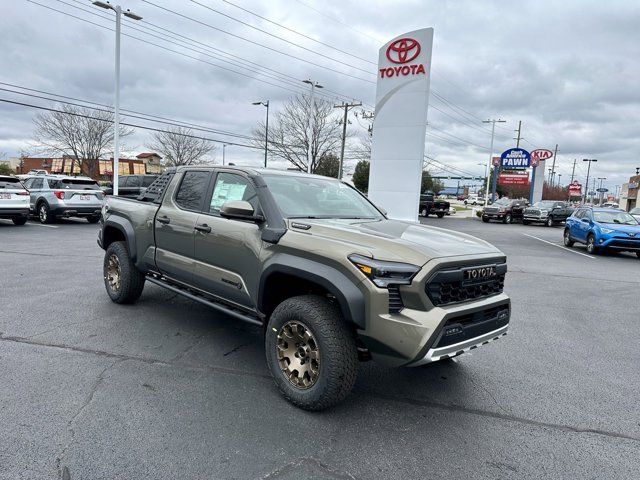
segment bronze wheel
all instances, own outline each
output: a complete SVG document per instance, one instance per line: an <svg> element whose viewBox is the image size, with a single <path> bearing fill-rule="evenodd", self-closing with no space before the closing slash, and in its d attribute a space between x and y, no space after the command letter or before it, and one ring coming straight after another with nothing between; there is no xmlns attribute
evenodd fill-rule
<svg viewBox="0 0 640 480"><path fill-rule="evenodd" d="M280 368L284 375L293 386L302 389L306 389L312 387L318 379L320 367L320 352L315 338L311 332L302 322L290 321L283 325L278 333L276 347L276 352Z"/></svg>
<svg viewBox="0 0 640 480"><path fill-rule="evenodd" d="M112 253L108 258L107 271L107 281L110 289L115 293L120 290L121 276L121 272L120 263L117 255Z"/></svg>

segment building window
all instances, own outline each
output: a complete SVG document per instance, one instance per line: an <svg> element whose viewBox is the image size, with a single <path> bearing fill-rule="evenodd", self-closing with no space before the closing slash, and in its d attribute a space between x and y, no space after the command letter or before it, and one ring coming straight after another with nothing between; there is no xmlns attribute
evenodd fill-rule
<svg viewBox="0 0 640 480"><path fill-rule="evenodd" d="M121 175L126 175L130 174L129 164L128 162L120 161L118 167L118 174Z"/></svg>
<svg viewBox="0 0 640 480"><path fill-rule="evenodd" d="M113 173L112 162L108 160L100 160L99 163L99 171L100 175L112 175Z"/></svg>
<svg viewBox="0 0 640 480"><path fill-rule="evenodd" d="M144 164L140 163L134 163L132 164L133 168L133 174L145 174L145 168Z"/></svg>
<svg viewBox="0 0 640 480"><path fill-rule="evenodd" d="M51 169L51 173L62 173L63 171L63 159L59 158L54 158L56 159L52 159Z"/></svg>

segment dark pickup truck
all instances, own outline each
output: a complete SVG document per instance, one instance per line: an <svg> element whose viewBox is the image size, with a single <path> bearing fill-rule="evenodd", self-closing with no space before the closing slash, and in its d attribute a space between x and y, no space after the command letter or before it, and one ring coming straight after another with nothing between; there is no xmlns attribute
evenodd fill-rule
<svg viewBox="0 0 640 480"><path fill-rule="evenodd" d="M449 212L450 206L449 202L442 200L436 200L434 192L427 191L420 195L419 212L419 216L426 217L431 214L435 214L438 218L442 218Z"/></svg>
<svg viewBox="0 0 640 480"><path fill-rule="evenodd" d="M193 166L167 171L152 184L139 200L108 196L103 207L98 243L104 250L103 275L107 293L114 303L134 303L140 296L147 281L223 312L233 319L257 325L263 332L267 365L279 390L290 402L304 409L321 410L341 401L354 386L359 360L373 360L389 366L414 366L449 359L504 336L510 320L510 300L503 292L507 267L505 255L487 242L459 232L390 219L352 186L331 178L297 172L245 168Z"/></svg>
<svg viewBox="0 0 640 480"><path fill-rule="evenodd" d="M549 200L543 200L524 210L523 215L523 224L527 225L533 223L544 223L544 225L550 227L563 222L573 214L574 209L568 202Z"/></svg>
<svg viewBox="0 0 640 480"><path fill-rule="evenodd" d="M509 224L515 221L522 221L524 211L528 205L528 201L521 199L509 199L503 198L498 200L489 206L484 207L482 215L482 221L487 223L491 220L497 220L503 223Z"/></svg>

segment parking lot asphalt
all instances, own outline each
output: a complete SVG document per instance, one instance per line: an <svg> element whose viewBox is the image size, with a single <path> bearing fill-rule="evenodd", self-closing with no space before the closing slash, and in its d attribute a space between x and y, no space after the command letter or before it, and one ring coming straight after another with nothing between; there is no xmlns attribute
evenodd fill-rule
<svg viewBox="0 0 640 480"><path fill-rule="evenodd" d="M148 284L137 305L117 306L107 298L102 279L102 252L96 244L97 226L73 219L47 227L31 222L20 228L0 219L0 479L153 479L460 478L638 478L640 470L640 318L638 314L640 260L629 254L590 256L582 247L562 248L562 228L482 223L474 219L428 218L424 224L467 232L493 243L507 254L509 267L505 290L512 297L513 315L508 336L450 362L411 369L390 369L362 362L356 387L344 403L329 411L311 414L294 408L279 395L267 372L260 329L242 324L156 286Z"/></svg>

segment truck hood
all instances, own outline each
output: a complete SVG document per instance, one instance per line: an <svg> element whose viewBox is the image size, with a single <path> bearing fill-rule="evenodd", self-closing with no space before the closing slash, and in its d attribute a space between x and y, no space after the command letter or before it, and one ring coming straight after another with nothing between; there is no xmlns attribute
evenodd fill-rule
<svg viewBox="0 0 640 480"><path fill-rule="evenodd" d="M326 237L328 241L337 241L354 244L354 253L362 253L366 251L375 258L383 260L401 261L421 265L434 258L487 254L503 255L498 249L489 243L469 235L440 228L405 221L385 219L380 221L335 219L298 219L288 221L294 231L304 232L319 237ZM311 226L307 231L295 228L291 225L299 224Z"/></svg>

